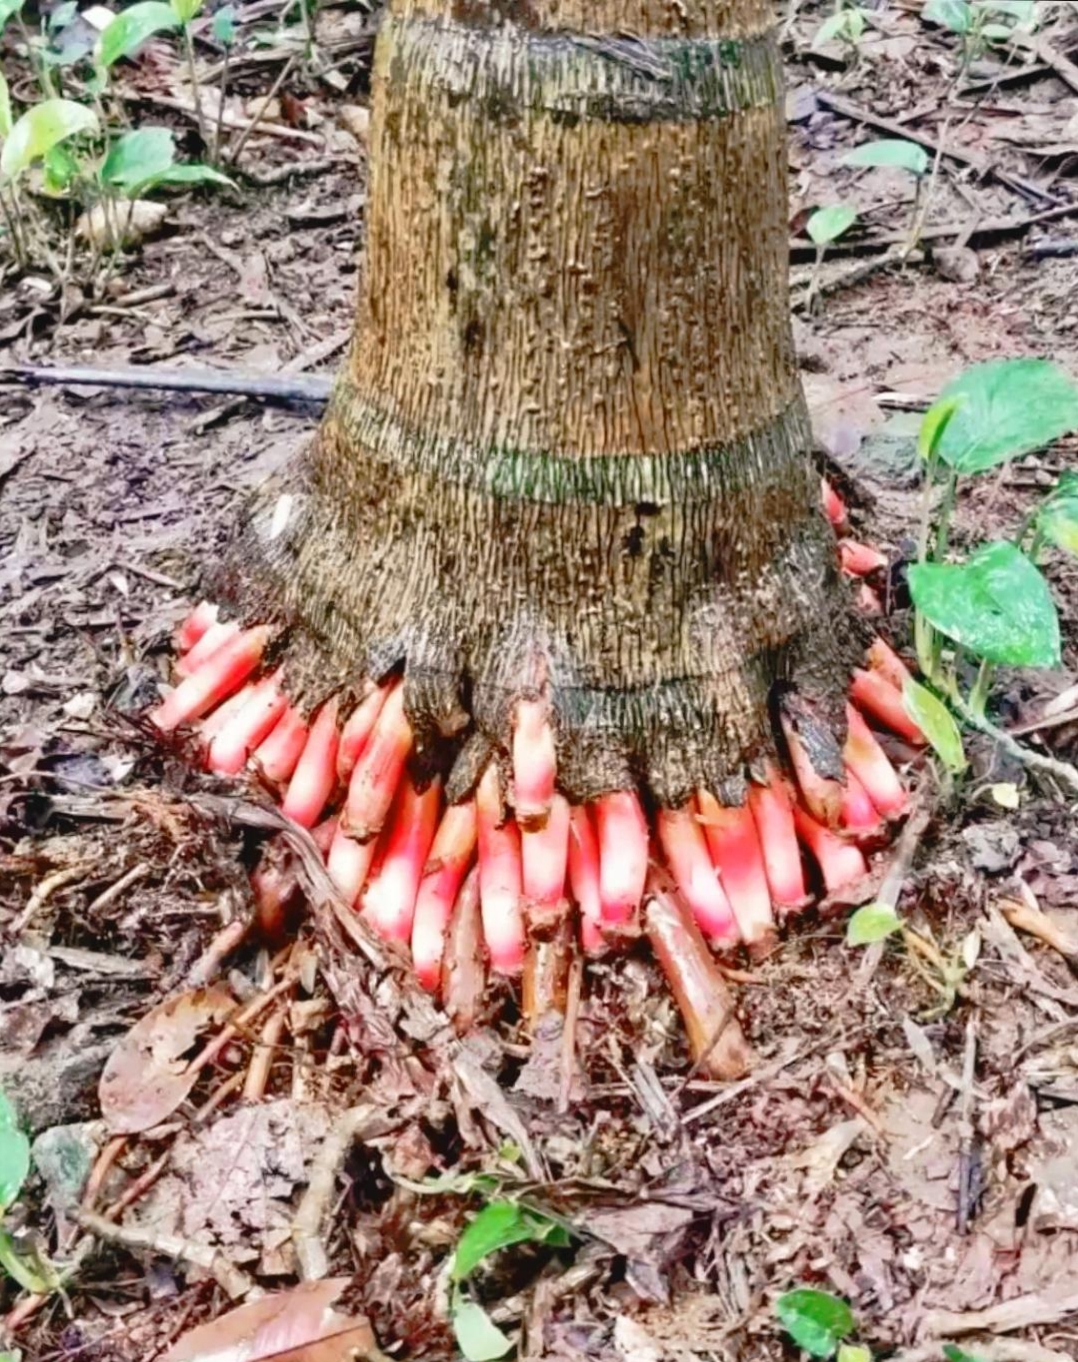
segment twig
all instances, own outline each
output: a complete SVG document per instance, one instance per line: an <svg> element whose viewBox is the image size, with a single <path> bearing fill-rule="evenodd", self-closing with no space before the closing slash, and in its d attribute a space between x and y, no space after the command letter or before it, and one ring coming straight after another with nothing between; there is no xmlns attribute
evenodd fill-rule
<svg viewBox="0 0 1078 1362"><path fill-rule="evenodd" d="M229 148L227 159L229 164L234 165L238 162L239 157L251 134L259 124L265 112L296 64L296 57L292 56L285 64L251 120L241 134L235 146Z"/></svg>
<svg viewBox="0 0 1078 1362"><path fill-rule="evenodd" d="M967 1023L963 1068L959 1122L960 1144L956 1217L956 1228L960 1235L967 1235L979 1196L979 1178L975 1134L972 1118L977 1047L976 1022L972 1016Z"/></svg>
<svg viewBox="0 0 1078 1362"><path fill-rule="evenodd" d="M259 1039L252 1052L243 1089L243 1100L250 1102L259 1102L265 1097L272 1064L284 1030L286 1021L287 1003L276 1009L265 1021Z"/></svg>
<svg viewBox="0 0 1078 1362"><path fill-rule="evenodd" d="M967 703L961 695L955 694L951 698L962 717L967 723L994 739L1003 750L1030 769L1052 777L1078 794L1078 770L1073 765L1033 751L1021 745L1008 733L994 724L986 717L980 714Z"/></svg>
<svg viewBox="0 0 1078 1362"><path fill-rule="evenodd" d="M193 988L202 987L215 977L224 959L244 941L250 929L250 919L238 918L217 933L189 970L184 981L186 987Z"/></svg>
<svg viewBox="0 0 1078 1362"><path fill-rule="evenodd" d="M57 870L43 879L35 888L21 913L7 929L7 934L12 937L19 936L36 915L39 910L45 906L55 891L86 876L91 868L89 863L80 862Z"/></svg>
<svg viewBox="0 0 1078 1362"><path fill-rule="evenodd" d="M114 902L133 884L145 878L151 874L151 867L146 863L140 863L128 871L107 888L88 905L85 911L87 915L100 910Z"/></svg>
<svg viewBox="0 0 1078 1362"><path fill-rule="evenodd" d="M109 370L90 367L14 365L0 370L0 381L15 381L31 384L60 384L199 392L245 396L285 402L296 401L322 405L328 400L333 386L332 378L313 376L277 378L240 371L234 372L205 369L184 369L127 367Z"/></svg>
<svg viewBox="0 0 1078 1362"><path fill-rule="evenodd" d="M907 252L902 248L891 247L884 255L858 263L845 272L817 282L815 288L809 287L791 304L796 311L807 310L814 298L824 297L857 285L874 275L895 265L909 265L922 263L925 257L922 251Z"/></svg>
<svg viewBox="0 0 1078 1362"><path fill-rule="evenodd" d="M291 1232L300 1278L304 1281L320 1280L329 1274L329 1260L320 1236L322 1224L331 1199L339 1170L356 1140L363 1142L387 1134L400 1125L405 1115L389 1116L385 1109L371 1104L363 1104L346 1111L326 1137L312 1166L307 1187L292 1223Z"/></svg>
<svg viewBox="0 0 1078 1362"><path fill-rule="evenodd" d="M1015 176L972 154L955 147L944 147L933 137L911 129L905 124L882 117L850 100L827 91L819 90L815 95L819 104L842 116L884 132L898 139L915 142L929 150L948 159L969 167L982 176L990 176L1002 184L1026 197L1058 205L1059 199L1023 177Z"/></svg>
<svg viewBox="0 0 1078 1362"><path fill-rule="evenodd" d="M99 1239L131 1249L145 1249L178 1261L185 1261L208 1271L232 1299L249 1296L255 1288L254 1282L216 1249L181 1236L156 1232L149 1229L129 1228L115 1224L101 1215L79 1211L74 1217L81 1227Z"/></svg>
<svg viewBox="0 0 1078 1362"><path fill-rule="evenodd" d="M583 962L579 954L574 954L571 962L567 990L567 997L562 1036L562 1070L558 1101L558 1111L563 1114L569 1110L573 1081L577 1068L576 1046L577 1028L582 991L583 973Z"/></svg>

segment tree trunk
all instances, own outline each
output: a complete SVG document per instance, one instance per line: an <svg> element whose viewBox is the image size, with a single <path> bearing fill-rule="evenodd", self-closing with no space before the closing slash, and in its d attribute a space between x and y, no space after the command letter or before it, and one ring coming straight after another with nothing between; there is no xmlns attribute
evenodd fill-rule
<svg viewBox="0 0 1078 1362"><path fill-rule="evenodd" d="M287 670L312 702L404 668L406 708L420 743L433 751L474 728L504 750L519 699L546 696L556 734L558 783L574 802L636 784L663 806L679 806L702 786L737 804L745 775L772 752L775 690L793 683L841 732L849 672L862 653L808 453L809 430L793 352L787 293L785 146L780 62L768 0L391 0L375 53L366 262L353 347L320 432L302 463L262 498L230 563L232 593L253 618L287 624Z"/></svg>

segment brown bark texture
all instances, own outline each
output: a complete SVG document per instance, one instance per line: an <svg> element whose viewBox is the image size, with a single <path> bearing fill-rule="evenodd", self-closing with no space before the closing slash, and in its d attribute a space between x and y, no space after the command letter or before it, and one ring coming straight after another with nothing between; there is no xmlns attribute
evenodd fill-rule
<svg viewBox="0 0 1078 1362"><path fill-rule="evenodd" d="M431 750L473 728L504 748L517 698L547 693L556 730L560 784L577 800L636 782L663 804L679 804L701 784L735 801L746 770L771 752L775 688L795 683L841 728L848 670L861 652L808 451L809 431L792 345L787 296L785 142L779 53L764 0L392 0L376 46L365 268L353 346L313 446L283 480L265 489L228 567L245 612L286 623L290 666L310 701L404 667L407 705L421 744Z"/></svg>

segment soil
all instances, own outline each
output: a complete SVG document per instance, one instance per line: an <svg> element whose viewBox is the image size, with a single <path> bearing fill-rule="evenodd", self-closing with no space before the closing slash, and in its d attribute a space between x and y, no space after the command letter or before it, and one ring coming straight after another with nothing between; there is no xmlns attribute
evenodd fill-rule
<svg viewBox="0 0 1078 1362"><path fill-rule="evenodd" d="M481 1026L459 1043L391 962L350 955L323 913L275 957L252 946L207 963L202 953L252 902L248 876L265 839L247 789L206 778L149 738L136 717L169 667L169 636L249 489L280 466L315 427L315 405L4 380L0 425L0 931L0 1080L36 1141L37 1168L5 1220L21 1247L76 1266L64 1289L30 1309L11 1281L0 1292L22 1358L145 1362L258 1287L282 1290L302 1275L295 1214L328 1144L354 1118L362 1134L331 1176L315 1238L352 1311L368 1314L381 1348L395 1357L454 1357L445 1265L465 1223L482 1202L470 1174L571 1228L570 1246L518 1245L474 1276L475 1296L529 1357L791 1359L799 1355L775 1319L776 1298L807 1285L849 1300L860 1340L879 1358L940 1359L947 1341L984 1360L1078 1357L1078 984L1071 955L1010 924L1013 901L1038 904L1065 947L1078 940L1078 849L1072 804L986 740L970 739L970 773L939 791L904 873L899 909L937 960L895 940L858 952L844 946L842 920L813 913L736 986L757 1065L741 1084L713 1085L688 1072L677 1017L644 953L589 969L575 1034L577 1067L566 1067L561 1034L522 1035L509 997L494 998ZM980 55L963 77L955 38L922 22L913 3L876 3L857 53L810 43L830 4L790 5L787 35L796 333L822 457L846 472L858 530L901 560L915 529L916 499L864 454L909 449L910 415L976 360L1036 355L1078 374L1078 143L1073 66ZM8 363L208 366L259 373L330 372L348 337L362 233L364 146L352 134L367 82L370 19L360 9L325 8L319 19L323 74L297 57L274 96L274 133L249 138L235 190L175 197L162 227L124 257L103 294L7 267L0 292L0 334ZM175 1084L176 1061L212 1021L204 997L180 1030L172 1012L149 1050L119 1045L134 1024L196 980L256 1000L287 968L291 992L230 1038L197 1085L120 1145L89 1203L102 1210L130 1192L109 1236L76 1225L85 1172L109 1140L97 1087L106 1059L126 1056L120 1107ZM899 171L853 172L840 158L882 118L979 159L981 174L945 156L922 201L935 250L880 268L879 237L902 237L912 216L912 185ZM1066 440L963 489L958 541L1008 534L1078 451ZM992 712L1003 727L1025 727L1078 680L1078 566L1059 554L1047 564L1065 630L1062 668L1001 677ZM190 146L191 126L165 105L184 80L175 53L161 43L122 76L141 118L168 119ZM800 309L813 252L803 232L807 209L842 199L858 206L860 225L824 259L818 309ZM249 5L242 18L237 108L257 107L298 46L246 47L267 6ZM1050 723L1026 740L1065 761L1078 758L1078 723ZM1063 5L1042 35L1050 55L1078 52L1078 28ZM908 631L900 567L892 577L887 628L901 644ZM260 1103L237 1093L260 1039L267 1064Z"/></svg>

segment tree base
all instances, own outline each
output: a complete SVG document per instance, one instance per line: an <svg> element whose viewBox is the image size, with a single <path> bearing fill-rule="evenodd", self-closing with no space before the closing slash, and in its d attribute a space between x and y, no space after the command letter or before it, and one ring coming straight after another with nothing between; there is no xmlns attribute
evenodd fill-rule
<svg viewBox="0 0 1078 1362"><path fill-rule="evenodd" d="M272 668L272 630L222 622L215 606L203 603L177 633L178 684L150 717L164 733L194 724L209 770L225 776L248 771L280 799L283 813L313 833L338 892L376 934L409 950L418 979L465 1022L477 1008L485 963L501 975L525 975L525 1009L537 1015L560 1003L574 939L593 957L647 934L681 1006L697 1063L725 1077L744 1068L748 1055L729 1009L717 1005L725 991L706 945L723 954L743 946L754 960L772 951L783 923L815 901L832 907L866 901L874 881L866 857L907 809L904 787L870 723L917 748L924 739L901 705L906 667L882 640L876 640L852 682L844 746L793 690L778 698L777 717L784 763L766 762L738 800L702 789L678 808L654 807L633 788L610 789L592 801L573 805L558 791L555 739L544 699L521 697L515 705L510 750L499 752L483 739L469 740L446 778L405 714L405 682L399 677L324 701L308 722L288 699L281 670ZM281 876L268 864L255 877L262 916L277 920L284 894ZM841 556L875 570L876 561L855 546ZM837 529L844 513L831 494L827 505Z"/></svg>

